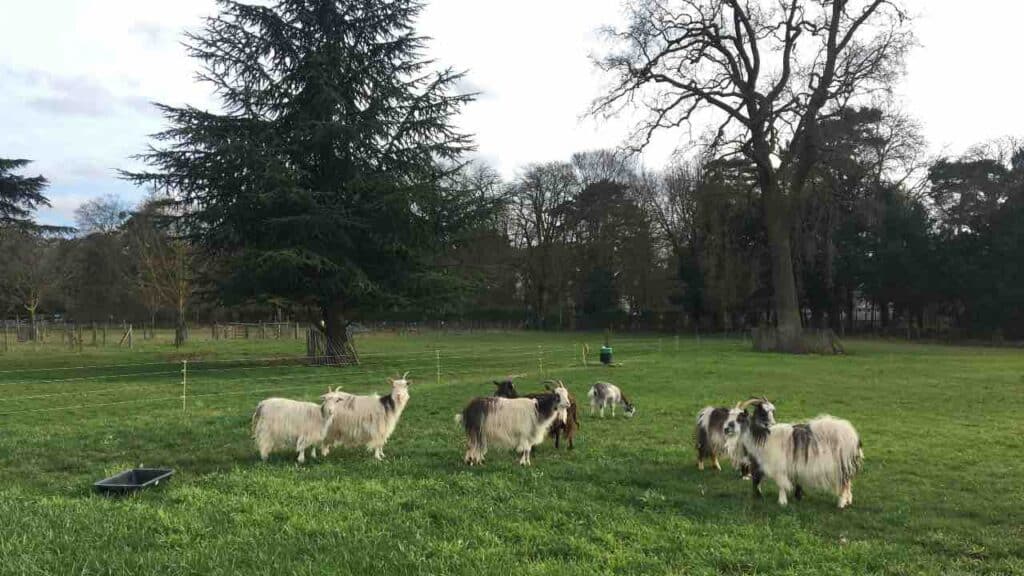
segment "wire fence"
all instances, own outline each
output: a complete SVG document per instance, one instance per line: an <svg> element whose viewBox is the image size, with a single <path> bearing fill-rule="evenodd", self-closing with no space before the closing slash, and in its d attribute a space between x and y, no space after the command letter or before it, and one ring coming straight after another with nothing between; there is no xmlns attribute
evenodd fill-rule
<svg viewBox="0 0 1024 576"><path fill-rule="evenodd" d="M304 356L286 356L170 359L162 361L10 369L0 371L0 417L60 411L83 411L123 406L156 405L162 410L188 410L190 404L216 398L320 390L330 387L381 388L388 378L409 371L419 387L444 386L471 380L484 382L511 374L523 374L540 378L559 377L562 372L599 365L598 347L592 348L581 342L564 342L557 344L507 346L441 347L431 350L411 350L362 354L360 365L340 368L310 366L310 359ZM635 360L670 348L662 340L638 339L615 342L616 351Z"/></svg>

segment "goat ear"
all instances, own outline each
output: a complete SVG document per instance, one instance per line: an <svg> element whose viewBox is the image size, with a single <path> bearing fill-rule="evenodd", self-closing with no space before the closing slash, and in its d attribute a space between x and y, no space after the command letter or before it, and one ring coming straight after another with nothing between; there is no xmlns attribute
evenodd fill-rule
<svg viewBox="0 0 1024 576"><path fill-rule="evenodd" d="M493 380L492 382L496 387L500 387L502 384L502 383L496 380Z"/></svg>

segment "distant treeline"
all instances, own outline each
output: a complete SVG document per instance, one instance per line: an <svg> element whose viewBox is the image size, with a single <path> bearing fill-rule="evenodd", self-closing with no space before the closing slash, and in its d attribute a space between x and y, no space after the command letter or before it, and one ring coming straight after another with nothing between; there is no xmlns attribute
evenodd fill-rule
<svg viewBox="0 0 1024 576"><path fill-rule="evenodd" d="M362 310L355 322L461 321L541 329L635 329L677 331L734 331L771 321L770 271L760 214L761 206L749 164L729 159L698 159L654 172L641 169L608 150L575 154L570 161L525 166L514 180L505 183L490 167L472 163L454 177L470 199L478 197L498 207L451 240L435 260L434 270L453 279L451 292ZM840 333L878 331L901 335L1024 339L1024 148L1010 140L975 147L961 157L919 160L923 143L912 124L872 109L847 110L825 125L827 149L799 208L800 220L793 232L799 291L807 327L829 327ZM218 262L215 255L193 252L186 237L175 233L173 213L156 196L133 208L112 197L98 198L79 209L76 233L11 226L3 227L0 308L8 318L58 314L78 322L119 321L180 325L190 322L319 319L316 308L270 297L229 305L217 289Z"/></svg>

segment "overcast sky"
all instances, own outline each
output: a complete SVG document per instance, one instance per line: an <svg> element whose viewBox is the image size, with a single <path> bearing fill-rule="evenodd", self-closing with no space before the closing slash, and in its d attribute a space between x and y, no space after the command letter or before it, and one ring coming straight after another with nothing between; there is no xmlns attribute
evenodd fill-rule
<svg viewBox="0 0 1024 576"><path fill-rule="evenodd" d="M30 172L48 177L53 208L40 213L40 221L70 224L75 207L89 198L113 192L135 202L143 192L117 179L115 169L136 167L129 157L145 149L148 135L163 127L149 101L209 106L208 88L193 81L194 66L180 44L182 30L197 27L214 6L213 0L49 0L5 3L0 23L0 156L34 159ZM460 125L476 134L480 155L510 177L525 163L567 159L574 151L616 146L626 133L625 122L602 124L582 116L591 100L599 94L604 83L588 56L601 48L596 28L621 21L621 0L431 0L420 24L423 33L434 38L431 51L444 63L469 71L469 84L484 93L460 118ZM921 46L907 60L908 76L895 90L903 108L921 122L933 152L957 153L977 142L1008 135L1024 136L1024 114L1017 113L1024 77L1019 72L1020 22L1024 21L1024 3L1007 0L908 0ZM690 139L688 132L663 135L643 158L651 166L661 165L675 146Z"/></svg>

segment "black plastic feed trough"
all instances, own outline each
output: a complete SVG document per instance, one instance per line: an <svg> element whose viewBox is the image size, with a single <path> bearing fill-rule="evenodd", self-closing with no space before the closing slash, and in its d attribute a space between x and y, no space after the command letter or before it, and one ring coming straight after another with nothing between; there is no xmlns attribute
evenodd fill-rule
<svg viewBox="0 0 1024 576"><path fill-rule="evenodd" d="M167 481L174 473L174 469L144 468L138 468L125 471L94 483L95 489L100 493L112 495L131 493L147 488L159 485L163 481Z"/></svg>

